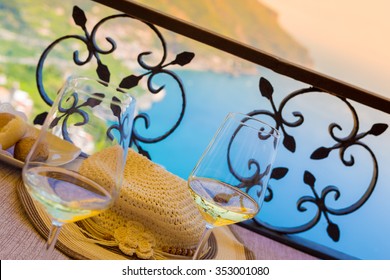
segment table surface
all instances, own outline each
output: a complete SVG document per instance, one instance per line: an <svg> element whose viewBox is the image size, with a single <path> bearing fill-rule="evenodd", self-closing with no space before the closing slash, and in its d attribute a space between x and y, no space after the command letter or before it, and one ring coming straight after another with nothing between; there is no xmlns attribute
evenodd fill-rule
<svg viewBox="0 0 390 280"><path fill-rule="evenodd" d="M18 197L16 186L21 183L21 170L0 161L0 206L1 210L0 221L0 260L33 260L38 259L44 254L45 248L45 240L36 230L30 221ZM231 228L241 240L246 247L253 251L257 259L278 260L311 260L316 258L295 249L253 232L237 225L233 225ZM56 249L52 256L53 259L62 260L70 259L69 257Z"/></svg>

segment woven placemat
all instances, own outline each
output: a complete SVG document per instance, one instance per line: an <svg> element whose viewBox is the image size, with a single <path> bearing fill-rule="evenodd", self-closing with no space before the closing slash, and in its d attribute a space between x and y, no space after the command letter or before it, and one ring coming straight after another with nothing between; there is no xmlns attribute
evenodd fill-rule
<svg viewBox="0 0 390 280"><path fill-rule="evenodd" d="M55 247L71 258L81 260L113 260L136 259L135 257L131 257L124 254L115 246L108 246L99 244L99 241L94 239L85 232L79 224L75 223L63 225ZM239 259L246 260L255 259L253 252L243 245L230 229L229 227L221 227L213 230L208 242L209 249L203 257L205 259L212 259L225 260ZM39 233L46 239L48 235L50 224L50 218L32 198L27 191L22 181L17 187L18 194L22 204L26 211L31 222ZM168 254L163 255L168 259L190 259L187 257Z"/></svg>

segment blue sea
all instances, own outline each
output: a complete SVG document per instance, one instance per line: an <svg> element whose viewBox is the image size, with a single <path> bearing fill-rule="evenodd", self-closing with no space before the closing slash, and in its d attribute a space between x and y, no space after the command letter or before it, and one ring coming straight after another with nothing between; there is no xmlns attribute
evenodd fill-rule
<svg viewBox="0 0 390 280"><path fill-rule="evenodd" d="M290 122L297 121L294 112L299 111L305 116L304 125L294 128L285 127L286 131L294 137L297 143L297 151L293 154L280 145L275 166L290 168L286 177L278 181L274 180L269 183L274 193L274 199L269 203L264 203L257 219L276 226L295 227L306 223L318 214L319 209L313 204L308 203L304 204L306 211L297 211L297 201L304 196L315 196L310 187L303 182L303 173L307 170L316 176L315 193L321 197L322 190L329 186L336 186L340 191L340 196L337 200L333 194L326 197L326 206L337 209L348 207L360 199L370 183L373 168L373 164L370 153L358 144L346 151L346 158L354 157L355 164L351 167L346 167L341 161L338 151L332 152L326 160L310 161L310 154L321 146L331 146L336 143L329 134L329 125L334 122L341 127L334 132L339 137L346 137L351 133L353 125L353 116L347 105L336 97L321 93L312 93L305 96L295 98L287 103L284 112L284 118ZM156 144L142 145L151 155L153 160L174 174L186 179L226 115L230 112L246 113L261 109L273 111L269 100L262 96L259 90L259 78L266 77L274 87L274 101L277 108L284 98L293 91L308 86L298 82L278 75L266 69L258 75L248 75L236 76L223 73L188 71L180 71L176 72L182 81L186 92L186 110L181 124L171 136ZM328 223L323 212L319 212L320 220L311 230L296 235L304 239L315 242L353 257L365 259L390 259L390 242L386 242L390 232L390 221L385 217L390 210L388 183L390 175L384 168L390 166L390 152L386 147L390 137L389 129L381 136L366 136L362 141L372 148L380 167L377 185L368 202L356 211L347 215L327 215L331 222L337 224L340 229L340 240L335 242L326 234ZM149 129L145 130L142 121L136 126L142 135L159 136L171 128L179 116L182 101L176 81L167 75L161 75L152 82L165 86L166 94L162 100L153 104L147 112L151 121ZM368 131L374 123L382 122L389 123L387 115L353 103L359 114L359 133ZM264 116L263 120L274 126L274 120Z"/></svg>

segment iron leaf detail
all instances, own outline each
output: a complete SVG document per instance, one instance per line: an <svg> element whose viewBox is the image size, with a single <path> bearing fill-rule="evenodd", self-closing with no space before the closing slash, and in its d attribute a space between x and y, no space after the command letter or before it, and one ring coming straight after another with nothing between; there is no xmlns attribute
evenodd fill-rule
<svg viewBox="0 0 390 280"><path fill-rule="evenodd" d="M296 149L296 146L295 139L291 136L287 134L285 134L284 137L283 141L283 145L290 151L294 153Z"/></svg>
<svg viewBox="0 0 390 280"><path fill-rule="evenodd" d="M99 61L98 60L98 65L96 71L98 75L99 79L108 83L110 80L110 72L107 66L103 64Z"/></svg>
<svg viewBox="0 0 390 280"><path fill-rule="evenodd" d="M85 15L84 11L77 6L74 6L72 16L75 23L77 25L81 27L85 27L87 20L87 19Z"/></svg>
<svg viewBox="0 0 390 280"><path fill-rule="evenodd" d="M369 134L371 134L375 136L378 136L384 132L388 127L388 125L383 123L376 123L378 124L374 124L368 133Z"/></svg>
<svg viewBox="0 0 390 280"><path fill-rule="evenodd" d="M92 97L88 98L85 103L85 105L86 105L93 108L94 107L99 105L102 101L102 99L103 99L105 95L102 93L95 93L92 95L97 97L96 98Z"/></svg>
<svg viewBox="0 0 390 280"><path fill-rule="evenodd" d="M270 179L274 179L278 180L284 177L285 177L288 172L288 168L282 167L276 167L278 168L273 168Z"/></svg>
<svg viewBox="0 0 390 280"><path fill-rule="evenodd" d="M190 52L183 52L179 54L178 54L175 59L176 60L172 61L172 64L177 64L181 66L183 66L191 62L195 55L194 53Z"/></svg>
<svg viewBox="0 0 390 280"><path fill-rule="evenodd" d="M60 119L59 117L54 118L56 119L52 119L54 120L50 123L49 128L53 128L53 127L57 126L58 123Z"/></svg>
<svg viewBox="0 0 390 280"><path fill-rule="evenodd" d="M319 148L313 152L310 158L312 159L316 159L317 160L327 158L331 150L331 149L325 147L321 147Z"/></svg>
<svg viewBox="0 0 390 280"><path fill-rule="evenodd" d="M36 124L39 125L43 125L44 122L48 114L48 112L44 112L36 116L33 122L35 126Z"/></svg>
<svg viewBox="0 0 390 280"><path fill-rule="evenodd" d="M260 93L261 91L262 96L263 96L270 100L272 99L272 97L274 90L270 82L266 79L262 77L261 76L259 83Z"/></svg>
<svg viewBox="0 0 390 280"><path fill-rule="evenodd" d="M340 230L337 224L330 222L327 227L327 232L329 236L330 236L333 241L338 242L340 238Z"/></svg>
<svg viewBox="0 0 390 280"><path fill-rule="evenodd" d="M120 102L120 100L116 97L115 96L112 98L113 104L112 102L110 106L110 107L114 115L119 119L121 114L121 110L120 106L119 106L113 103L121 103Z"/></svg>
<svg viewBox="0 0 390 280"><path fill-rule="evenodd" d="M314 188L315 180L316 180L312 173L310 173L310 172L306 170L304 174L304 183L308 185L313 188Z"/></svg>
<svg viewBox="0 0 390 280"><path fill-rule="evenodd" d="M137 86L142 77L143 76L139 76L131 75L122 79L122 80L119 86L121 88L129 89L133 87Z"/></svg>

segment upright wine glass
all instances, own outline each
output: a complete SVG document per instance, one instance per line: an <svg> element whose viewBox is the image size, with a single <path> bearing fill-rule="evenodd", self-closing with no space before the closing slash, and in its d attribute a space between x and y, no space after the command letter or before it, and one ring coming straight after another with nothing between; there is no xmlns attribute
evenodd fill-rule
<svg viewBox="0 0 390 280"><path fill-rule="evenodd" d="M47 241L47 257L49 257L55 245L58 235L63 224L78 221L97 214L110 206L118 195L122 181L124 168L131 135L135 106L135 100L127 93L102 81L84 77L70 77L58 94L31 150L28 155L22 172L24 184L32 198L45 209L52 221L52 225Z"/></svg>
<svg viewBox="0 0 390 280"><path fill-rule="evenodd" d="M269 125L253 117L238 113L230 113L226 118L188 178L190 192L196 204L206 223L206 229L192 259L200 259L204 246L207 241L212 228L236 223L253 218L258 212L262 204L275 157L280 136L278 131Z"/></svg>

